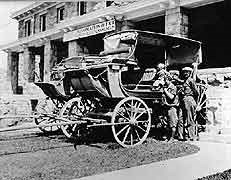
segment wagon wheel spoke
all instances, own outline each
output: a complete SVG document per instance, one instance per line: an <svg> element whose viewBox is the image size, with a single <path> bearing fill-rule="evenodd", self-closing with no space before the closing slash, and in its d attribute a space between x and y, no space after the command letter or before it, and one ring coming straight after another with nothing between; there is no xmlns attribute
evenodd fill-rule
<svg viewBox="0 0 231 180"><path fill-rule="evenodd" d="M139 114L137 115L139 116L135 117L135 119L139 119L145 112L148 112L145 110L143 111Z"/></svg>
<svg viewBox="0 0 231 180"><path fill-rule="evenodd" d="M115 134L118 136L126 129L130 126L128 125L124 126L118 133Z"/></svg>
<svg viewBox="0 0 231 180"><path fill-rule="evenodd" d="M139 125L135 126L137 127L144 132L146 132L146 130L139 126Z"/></svg>
<svg viewBox="0 0 231 180"><path fill-rule="evenodd" d="M135 132L137 136L139 141L141 140L141 139L136 129L135 128Z"/></svg>
<svg viewBox="0 0 231 180"><path fill-rule="evenodd" d="M133 145L133 137L132 128L131 130L131 134L130 132L131 138L130 136L131 140L131 145Z"/></svg>
<svg viewBox="0 0 231 180"><path fill-rule="evenodd" d="M130 115L129 111L126 106L124 102L123 106L125 110L125 111L127 114L130 119L131 117L131 113Z"/></svg>
<svg viewBox="0 0 231 180"><path fill-rule="evenodd" d="M128 121L130 121L130 119L129 119L122 114L118 111L117 114L118 114Z"/></svg>
<svg viewBox="0 0 231 180"><path fill-rule="evenodd" d="M127 130L122 142L123 143L124 143L130 131L130 126Z"/></svg>
<svg viewBox="0 0 231 180"><path fill-rule="evenodd" d="M134 107L135 107L135 112L133 116L133 118L135 118L139 110L139 108L141 105L142 104L138 102L137 101ZM137 103L138 105L137 107L136 105Z"/></svg>

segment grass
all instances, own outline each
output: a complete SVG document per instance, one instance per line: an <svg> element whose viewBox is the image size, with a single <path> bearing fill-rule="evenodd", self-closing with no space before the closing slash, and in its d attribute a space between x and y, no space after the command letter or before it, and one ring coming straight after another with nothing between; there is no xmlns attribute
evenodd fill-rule
<svg viewBox="0 0 231 180"><path fill-rule="evenodd" d="M93 175L131 167L147 164L160 161L184 156L198 152L199 148L196 146L182 142L174 142L170 143L166 142L158 141L152 138L148 138L146 142L134 148L123 148L113 141L109 141L104 143L97 142L86 145L84 144L76 146L70 143L63 141L63 136L41 137L43 136L28 136L27 139L24 135L21 140L20 137L12 137L4 139L2 136L0 155L0 166L1 168L0 177L7 179L27 180L36 179L34 180L41 179L45 180L56 179L70 179Z"/></svg>
<svg viewBox="0 0 231 180"><path fill-rule="evenodd" d="M196 179L198 180L230 180L231 178L231 169L227 170L223 172L214 174L215 175L211 175L204 177Z"/></svg>

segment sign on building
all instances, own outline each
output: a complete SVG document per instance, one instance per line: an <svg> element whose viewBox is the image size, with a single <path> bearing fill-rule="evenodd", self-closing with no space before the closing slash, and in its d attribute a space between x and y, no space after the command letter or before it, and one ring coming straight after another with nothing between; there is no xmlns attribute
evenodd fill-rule
<svg viewBox="0 0 231 180"><path fill-rule="evenodd" d="M112 31L116 29L115 20L109 20L111 21L107 21L100 23L99 23L82 28L78 29L77 30L65 33L63 39L64 42L74 40L81 38L90 36L98 34Z"/></svg>

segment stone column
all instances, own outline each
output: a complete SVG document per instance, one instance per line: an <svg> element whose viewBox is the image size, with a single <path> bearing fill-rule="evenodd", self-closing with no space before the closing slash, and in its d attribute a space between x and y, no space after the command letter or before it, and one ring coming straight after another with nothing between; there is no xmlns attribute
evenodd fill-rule
<svg viewBox="0 0 231 180"><path fill-rule="evenodd" d="M11 68L12 66L11 77L11 82L13 93L13 94L17 94L18 90L18 70L19 58L19 54L15 52L13 52L11 56L12 58L12 62L11 66L12 64Z"/></svg>
<svg viewBox="0 0 231 180"><path fill-rule="evenodd" d="M2 85L7 87L3 88L5 89L6 92L7 90L7 94L11 94L13 92L15 94L17 93L18 83L18 63L19 57L17 52L13 52L9 51L8 53L7 64L7 72L6 81L6 85Z"/></svg>
<svg viewBox="0 0 231 180"><path fill-rule="evenodd" d="M166 10L165 17L165 33L171 35L173 35L181 37L188 37L188 24L189 26L188 20L187 9L181 8L183 7L177 6L179 7L174 7Z"/></svg>
<svg viewBox="0 0 231 180"><path fill-rule="evenodd" d="M8 52L7 53L7 74L6 79L9 83L11 80L11 76L12 66L11 68L12 64L12 52L10 51Z"/></svg>
<svg viewBox="0 0 231 180"><path fill-rule="evenodd" d="M31 51L29 47L25 48L24 49L23 55L24 63L24 80L27 82L32 82L34 81L34 77L35 61L35 56L32 51Z"/></svg>
<svg viewBox="0 0 231 180"><path fill-rule="evenodd" d="M51 79L50 80L51 76L51 72L53 60L53 49L51 43L51 41L49 41L45 43L44 48L44 80L45 82L49 82Z"/></svg>
<svg viewBox="0 0 231 180"><path fill-rule="evenodd" d="M83 48L81 46L78 42L78 41L75 40L73 41L68 42L68 57L76 56L78 55L82 55L84 52Z"/></svg>

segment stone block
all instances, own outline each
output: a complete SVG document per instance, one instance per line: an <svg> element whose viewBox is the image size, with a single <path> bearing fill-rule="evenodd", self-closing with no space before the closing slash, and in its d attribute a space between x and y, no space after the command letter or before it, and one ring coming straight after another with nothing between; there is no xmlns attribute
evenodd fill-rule
<svg viewBox="0 0 231 180"><path fill-rule="evenodd" d="M176 8L167 9L165 15L165 33L167 34L179 36L183 37L187 37L188 35L188 18L187 11L184 9L180 7L174 7Z"/></svg>

